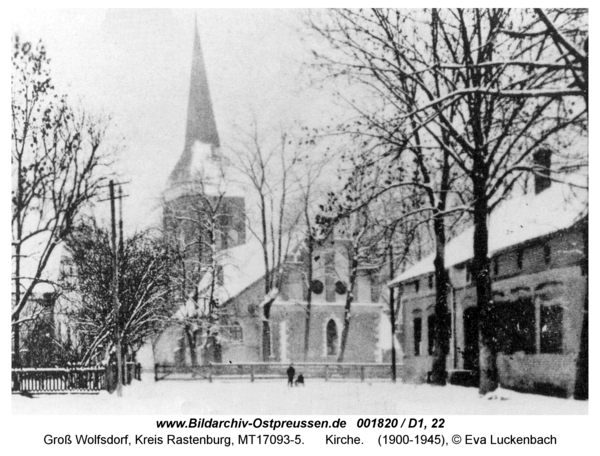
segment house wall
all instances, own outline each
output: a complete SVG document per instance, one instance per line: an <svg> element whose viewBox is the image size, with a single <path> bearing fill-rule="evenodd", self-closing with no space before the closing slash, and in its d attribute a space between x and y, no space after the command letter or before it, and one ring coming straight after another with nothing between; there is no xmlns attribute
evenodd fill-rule
<svg viewBox="0 0 600 456"><path fill-rule="evenodd" d="M579 348L586 284L581 268L583 238L581 232L574 229L508 249L494 256L491 263L493 299L498 303L531 302L534 310L531 323L535 333L534 345L531 352L501 353L498 357L499 381L504 387L542 392L571 394L574 386L575 364ZM431 368L432 358L427 352L428 338L428 316L434 313L435 293L427 286L429 278L424 275L402 283L402 314L405 381L424 382ZM465 317L476 305L476 293L472 282L467 280L467 264L450 268L450 276L454 290L448 294L449 307L456 309L455 320L456 353L452 349L447 361L447 370L468 368L466 360L469 356L468 337L465 327ZM549 330L542 323L542 313L549 307L561 307L562 313L560 349L558 353L543 353L542 333ZM415 318L421 318L421 349L419 355L415 355ZM417 278L420 282L418 294L414 283Z"/></svg>

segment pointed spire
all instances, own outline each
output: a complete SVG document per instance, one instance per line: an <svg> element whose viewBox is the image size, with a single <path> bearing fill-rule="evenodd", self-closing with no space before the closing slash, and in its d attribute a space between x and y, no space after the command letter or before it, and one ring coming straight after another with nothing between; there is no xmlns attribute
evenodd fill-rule
<svg viewBox="0 0 600 456"><path fill-rule="evenodd" d="M189 181L194 157L195 144L209 145L213 155L220 146L220 142L214 116L202 50L197 25L197 17L195 17L194 30L195 34L192 58L192 66L188 107L187 124L185 138L184 150L169 179L169 185Z"/></svg>

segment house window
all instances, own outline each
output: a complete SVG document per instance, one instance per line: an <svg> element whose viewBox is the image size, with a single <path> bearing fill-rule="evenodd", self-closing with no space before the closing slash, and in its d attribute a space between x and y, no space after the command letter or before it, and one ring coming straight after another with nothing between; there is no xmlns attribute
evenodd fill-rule
<svg viewBox="0 0 600 456"><path fill-rule="evenodd" d="M427 320L428 328L428 353L429 355L433 355L434 350L435 338L435 315L430 315Z"/></svg>
<svg viewBox="0 0 600 456"><path fill-rule="evenodd" d="M324 289L324 287L323 282L322 282L319 280L313 280L311 284L311 291L316 294L318 295L322 293Z"/></svg>
<svg viewBox="0 0 600 456"><path fill-rule="evenodd" d="M428 280L428 285L429 289L432 289L433 287L433 275L429 275Z"/></svg>
<svg viewBox="0 0 600 456"><path fill-rule="evenodd" d="M415 289L415 293L419 293L420 285L420 281L418 280L417 279L414 283Z"/></svg>
<svg viewBox="0 0 600 456"><path fill-rule="evenodd" d="M230 333L231 341L239 343L243 342L243 331L241 326L238 322L234 322L232 326L230 328Z"/></svg>
<svg viewBox="0 0 600 456"><path fill-rule="evenodd" d="M562 335L563 307L556 305L551 306L542 306L540 310L540 353L562 353Z"/></svg>
<svg viewBox="0 0 600 456"><path fill-rule="evenodd" d="M549 265L551 262L551 249L550 245L546 244L545 246L544 244L544 261L546 265Z"/></svg>
<svg viewBox="0 0 600 456"><path fill-rule="evenodd" d="M493 270L494 276L498 276L499 272L499 258L495 258L493 262Z"/></svg>
<svg viewBox="0 0 600 456"><path fill-rule="evenodd" d="M414 349L414 352L415 356L420 356L421 337L422 329L422 318L418 317L413 319L413 325Z"/></svg>
<svg viewBox="0 0 600 456"><path fill-rule="evenodd" d="M337 326L334 320L332 318L328 323L326 329L327 351L327 356L337 355L338 349L338 335Z"/></svg>
<svg viewBox="0 0 600 456"><path fill-rule="evenodd" d="M488 323L488 329L492 334L497 343L498 352L506 354L512 354L518 352L523 352L529 354L535 353L535 308L531 298L524 298L514 301L497 303L489 316Z"/></svg>
<svg viewBox="0 0 600 456"><path fill-rule="evenodd" d="M471 283L472 277L472 267L470 263L467 263L465 268L466 270L466 283Z"/></svg>

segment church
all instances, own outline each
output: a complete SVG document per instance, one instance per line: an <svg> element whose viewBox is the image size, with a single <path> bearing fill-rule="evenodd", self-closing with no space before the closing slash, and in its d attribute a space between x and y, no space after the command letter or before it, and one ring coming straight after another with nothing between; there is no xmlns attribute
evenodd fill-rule
<svg viewBox="0 0 600 456"><path fill-rule="evenodd" d="M168 180L164 193L163 226L172 258L170 269L172 286L169 299L173 307L173 323L153 341L154 363L179 366L200 365L210 363L287 362L337 362L340 352L350 265L348 259L350 246L347 240L334 239L316 248L310 258L304 241L290 242L290 247L279 270L283 272L279 287L268 293L265 281L264 247L247 226L245 190L239 180L231 178L231 167L223 153L215 119L199 34L196 26L194 41L184 149ZM365 266L359 270L354 293L344 361L366 363L381 362L385 347L380 334L390 334L390 324L380 297L382 283L373 267ZM307 276L308 262L312 262L312 280L308 283Z"/></svg>

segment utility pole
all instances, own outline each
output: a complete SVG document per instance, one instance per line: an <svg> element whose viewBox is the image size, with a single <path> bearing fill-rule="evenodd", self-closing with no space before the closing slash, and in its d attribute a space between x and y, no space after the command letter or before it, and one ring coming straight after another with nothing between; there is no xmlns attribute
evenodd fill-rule
<svg viewBox="0 0 600 456"><path fill-rule="evenodd" d="M389 301L391 325L391 352L392 374L392 380L395 384L397 380L396 351L395 344L396 321L394 287L389 287ZM393 280L395 275L393 259L393 248L392 239L390 235L390 241L388 253L389 257L389 263L390 281Z"/></svg>
<svg viewBox="0 0 600 456"><path fill-rule="evenodd" d="M123 197L122 186L123 185L119 184L118 194L119 204L119 253L122 254L124 246L123 225Z"/></svg>
<svg viewBox="0 0 600 456"><path fill-rule="evenodd" d="M118 257L119 251L116 239L117 235L116 230L115 200L114 183L112 179L109 184L111 209L111 238L113 253L113 278L112 291L114 311L114 331L117 367L117 396L121 398L123 385L122 382L123 377L122 372L123 367L122 364L121 341L120 336L120 318L118 294Z"/></svg>

